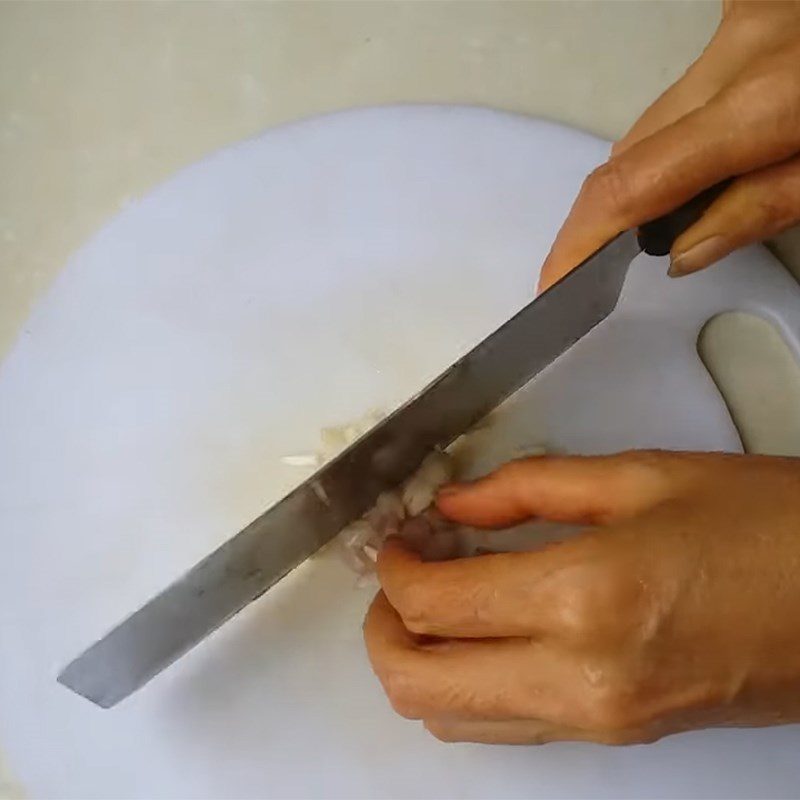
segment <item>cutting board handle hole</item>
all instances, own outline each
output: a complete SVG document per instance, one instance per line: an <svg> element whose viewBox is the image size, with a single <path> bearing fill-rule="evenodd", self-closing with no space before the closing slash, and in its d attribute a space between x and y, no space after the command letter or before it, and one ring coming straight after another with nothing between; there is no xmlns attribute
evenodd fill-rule
<svg viewBox="0 0 800 800"><path fill-rule="evenodd" d="M697 347L699 356L725 400L746 452L766 454L800 456L800 369L794 353L778 327L764 317L744 311L729 311L714 316L705 323L698 338Z"/></svg>

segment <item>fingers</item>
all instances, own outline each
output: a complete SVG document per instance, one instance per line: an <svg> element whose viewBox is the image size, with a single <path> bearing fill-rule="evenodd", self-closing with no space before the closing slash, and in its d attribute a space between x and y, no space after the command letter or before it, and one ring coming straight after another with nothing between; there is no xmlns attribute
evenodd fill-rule
<svg viewBox="0 0 800 800"><path fill-rule="evenodd" d="M709 102L631 146L593 172L586 180L542 268L539 287L543 291L620 232L667 213L709 187L728 177L743 174L789 158L800 150L800 75L794 67L800 55L799 45L763 57L741 78L719 93Z"/></svg>
<svg viewBox="0 0 800 800"><path fill-rule="evenodd" d="M742 246L758 242L780 233L800 220L800 156L748 174L738 179L712 204L699 221L677 239L672 247L670 274L674 276L684 275L703 269Z"/></svg>
<svg viewBox="0 0 800 800"><path fill-rule="evenodd" d="M408 719L425 719L429 729L441 739L517 743L567 739L620 743L645 737L643 720L650 716L624 683L618 688L588 681L585 656L519 637L487 640L433 640L411 634L382 592L375 598L365 619L364 634L370 662L395 711Z"/></svg>
<svg viewBox="0 0 800 800"><path fill-rule="evenodd" d="M716 57L716 49L713 41L699 59L692 65L683 77L671 86L650 105L638 119L625 136L612 146L612 155L617 156L639 141L652 135L669 125L674 123L690 112L704 105L715 96L735 70L738 71L751 55L749 51L742 48L725 52L722 58Z"/></svg>
<svg viewBox="0 0 800 800"><path fill-rule="evenodd" d="M578 541L573 540L570 547L529 553L501 553L440 562L423 562L418 554L396 539L389 539L379 555L377 569L381 585L391 605L398 611L405 627L417 634L469 638L524 636L559 629L562 610L557 589L559 571L569 564Z"/></svg>
<svg viewBox="0 0 800 800"><path fill-rule="evenodd" d="M651 136L709 102L718 92L756 53L756 42L738 42L736 47L728 46L727 37L718 34L701 56L687 71L685 75L672 85L647 108L623 138L614 143L612 150L612 158L620 155L638 142ZM558 249L554 248L542 269L538 290L543 291L606 241L599 233L585 241L576 242L578 246L574 252L567 249L569 241L576 236L583 238L578 228L579 221L568 220L565 224Z"/></svg>
<svg viewBox="0 0 800 800"><path fill-rule="evenodd" d="M647 108L624 137L613 146L612 153L617 155L639 141L677 121L688 113L705 105L724 87L730 84L745 67L760 55L774 49L776 45L788 42L794 34L798 16L795 10L790 14L791 20L782 19L773 21L758 18L759 25L740 25L723 22L699 58L689 67L684 75L667 89L658 99Z"/></svg>
<svg viewBox="0 0 800 800"><path fill-rule="evenodd" d="M607 585L602 572L613 551L604 536L585 534L573 537L556 548L520 553L501 553L450 561L426 561L399 540L390 539L378 557L377 570L382 587L408 629L419 634L468 638L526 636L569 636L577 624L579 609L600 603L596 587ZM443 513L457 522L491 527L504 526L537 516L553 520L595 524L629 519L663 501L678 489L689 473L674 455L642 452L603 457L541 457L515 462L476 482L452 488L437 500ZM619 525L613 540L621 539Z"/></svg>
<svg viewBox="0 0 800 800"><path fill-rule="evenodd" d="M507 527L535 517L556 521L580 524L602 524L631 517L650 507L664 498L669 490L668 474L671 457L666 454L639 452L597 457L538 457L510 462L482 479L469 483L451 485L441 492L437 500L438 509L447 517L459 523L478 527L495 528Z"/></svg>
<svg viewBox="0 0 800 800"><path fill-rule="evenodd" d="M458 641L428 642L409 633L383 593L375 598L365 621L364 633L368 654L374 670L395 710L404 717L416 719L450 716L462 718L540 718L560 721L574 712L575 697L561 690L564 669L554 654L525 639L497 639L489 641Z"/></svg>

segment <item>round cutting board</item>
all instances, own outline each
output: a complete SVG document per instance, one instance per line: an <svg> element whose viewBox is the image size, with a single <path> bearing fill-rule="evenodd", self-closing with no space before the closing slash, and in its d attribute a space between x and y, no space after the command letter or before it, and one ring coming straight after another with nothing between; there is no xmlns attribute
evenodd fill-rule
<svg viewBox="0 0 800 800"><path fill-rule="evenodd" d="M345 113L276 129L185 170L124 211L77 253L34 313L0 372L0 521L4 551L0 564L0 738L13 770L34 797L249 798L779 796L800 786L800 728L689 733L646 748L610 749L575 743L528 749L442 745L391 712L365 660L359 623L373 591L354 588L352 576L327 553L311 560L134 696L105 712L55 683L55 675L73 656L306 477L279 459L316 448L320 428L356 419L370 408L393 409L531 297L538 267L584 175L607 155L607 143L558 125L475 108L409 107ZM638 446L739 450L737 433L695 350L696 335L709 316L735 307L757 312L775 322L794 346L800 300L796 287L766 251L753 247L693 280L669 282L662 263L641 257L634 265L617 312L522 391L484 453L484 462L502 460L524 439L569 451L598 452Z"/></svg>

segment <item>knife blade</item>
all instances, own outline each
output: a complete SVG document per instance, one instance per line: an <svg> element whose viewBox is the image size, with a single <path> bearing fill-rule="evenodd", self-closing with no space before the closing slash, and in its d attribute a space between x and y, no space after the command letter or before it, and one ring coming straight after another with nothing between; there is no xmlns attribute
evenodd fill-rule
<svg viewBox="0 0 800 800"><path fill-rule="evenodd" d="M60 683L104 708L111 707L149 681L291 571L372 506L381 492L391 489L413 473L430 450L446 447L612 313L617 304L630 263L643 250L656 256L668 252L675 237L693 222L724 187L720 185L703 193L672 214L616 237L524 308L455 363L428 386L241 531L200 562L72 661L57 677Z"/></svg>
<svg viewBox="0 0 800 800"><path fill-rule="evenodd" d="M59 682L101 706L108 708L139 688L328 542L345 526L369 509L382 491L393 488L413 472L432 449L446 447L606 317L616 305L629 264L640 251L635 232L629 231L614 239L591 258L536 299L449 368L422 391L227 542L214 551L67 666L58 677Z"/></svg>

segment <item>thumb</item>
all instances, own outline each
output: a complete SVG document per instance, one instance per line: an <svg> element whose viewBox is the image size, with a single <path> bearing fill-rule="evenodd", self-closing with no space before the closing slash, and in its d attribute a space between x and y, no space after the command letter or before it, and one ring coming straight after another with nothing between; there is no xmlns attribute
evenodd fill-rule
<svg viewBox="0 0 800 800"><path fill-rule="evenodd" d="M504 528L536 517L554 521L582 524L604 524L635 516L666 498L670 491L672 457L667 453L639 451L599 457L537 457L509 462L494 472L474 482L447 485L438 495L437 505L442 514L457 523L486 528Z"/></svg>

